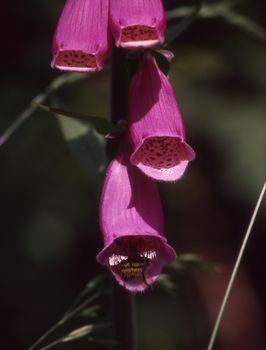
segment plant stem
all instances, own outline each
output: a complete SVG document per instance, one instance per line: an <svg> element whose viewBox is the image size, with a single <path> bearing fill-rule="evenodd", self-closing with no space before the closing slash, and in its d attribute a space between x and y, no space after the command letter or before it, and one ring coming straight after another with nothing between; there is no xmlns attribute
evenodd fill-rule
<svg viewBox="0 0 266 350"><path fill-rule="evenodd" d="M113 301L113 305L114 339L117 343L116 350L137 350L136 339L135 308L135 296L118 285L117 282L113 281L113 287L112 291ZM116 124L121 120L126 120L127 118L128 84L128 78L126 66L126 51L113 47L112 52L111 79L111 120Z"/></svg>
<svg viewBox="0 0 266 350"><path fill-rule="evenodd" d="M266 187L266 183L264 183L260 194L258 199L252 216L248 227L243 240L237 259L233 270L226 290L216 321L208 346L207 350L212 350L218 331L223 315L226 305L236 277L242 257L248 241L252 229L259 209L264 195Z"/></svg>
<svg viewBox="0 0 266 350"><path fill-rule="evenodd" d="M111 119L115 125L120 120L127 120L128 107L128 77L126 65L126 51L113 47L112 52L111 80Z"/></svg>
<svg viewBox="0 0 266 350"><path fill-rule="evenodd" d="M28 350L32 350L37 348L37 346L38 346L49 336L59 327L59 322L58 322L53 326L40 337L34 344L27 349Z"/></svg>
<svg viewBox="0 0 266 350"><path fill-rule="evenodd" d="M113 281L113 314L114 330L115 342L117 342L116 350L137 350L136 337L136 326L135 317L136 319L135 310L135 296L123 288L115 281Z"/></svg>

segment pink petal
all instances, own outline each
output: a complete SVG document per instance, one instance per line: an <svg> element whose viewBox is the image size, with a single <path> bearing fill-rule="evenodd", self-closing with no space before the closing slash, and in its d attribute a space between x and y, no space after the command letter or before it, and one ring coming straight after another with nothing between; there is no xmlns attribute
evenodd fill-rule
<svg viewBox="0 0 266 350"><path fill-rule="evenodd" d="M54 37L53 44L53 57L51 65L59 69L67 71L86 72L94 72L100 70L107 55L110 45L110 34L108 28L108 18L109 0L67 0L60 17Z"/></svg>
<svg viewBox="0 0 266 350"><path fill-rule="evenodd" d="M186 143L183 122L175 99L174 92L167 78L159 69L154 58L150 56L145 56L140 64L139 68L132 80L129 93L129 133L134 150L130 161L149 176L157 180L170 181L177 181L184 173L189 161L195 158L195 154L192 148Z"/></svg>
<svg viewBox="0 0 266 350"><path fill-rule="evenodd" d="M175 259L175 252L167 243L163 233L164 232L163 215L160 198L155 182L142 174L138 169L130 164L129 157L131 150L125 138L118 155L110 164L107 171L100 202L100 224L103 235L104 243L104 248L97 256L97 261L109 268L119 283L130 291L142 291L155 281L161 270L164 265L171 262Z"/></svg>
<svg viewBox="0 0 266 350"><path fill-rule="evenodd" d="M164 35L166 24L165 14L161 0L112 0L110 3L110 26L116 42L116 45L127 48L132 49L143 47L151 47L164 41Z"/></svg>

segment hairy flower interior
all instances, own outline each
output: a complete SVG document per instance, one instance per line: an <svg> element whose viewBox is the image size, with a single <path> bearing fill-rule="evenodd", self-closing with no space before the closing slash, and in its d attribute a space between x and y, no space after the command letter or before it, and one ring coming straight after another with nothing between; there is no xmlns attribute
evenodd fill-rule
<svg viewBox="0 0 266 350"><path fill-rule="evenodd" d="M113 245L112 254L109 258L109 266L116 266L126 261L132 261L136 262L141 261L146 259L151 260L155 259L157 255L156 241L152 238L148 237L129 236L127 237L123 237L116 240Z"/></svg>
<svg viewBox="0 0 266 350"><path fill-rule="evenodd" d="M173 167L179 164L182 160L187 160L186 149L185 147L179 139L175 137L154 137L146 139L138 151L139 157L138 157L144 165L154 168L159 169L168 169Z"/></svg>
<svg viewBox="0 0 266 350"><path fill-rule="evenodd" d="M126 256L122 255L112 254L109 258L109 265L111 266L115 266L120 264L121 262L126 261L132 259L134 259L128 255ZM139 257L142 258L146 258L150 260L152 260L156 258L156 251L145 251L147 252L143 252L143 254L139 254Z"/></svg>
<svg viewBox="0 0 266 350"><path fill-rule="evenodd" d="M66 50L64 51L59 51L55 60L54 65L59 68L97 68L97 64L96 60L95 55L86 53L82 51Z"/></svg>
<svg viewBox="0 0 266 350"><path fill-rule="evenodd" d="M122 285L126 288L134 290L143 290L149 286L149 276L147 276L147 269L151 264L151 263L157 256L157 247L156 249L157 242L156 238L128 236L117 239L113 244L112 255L109 256L109 265L111 270Z"/></svg>
<svg viewBox="0 0 266 350"><path fill-rule="evenodd" d="M158 34L156 28L151 27L142 25L131 25L133 26L128 26L122 29L120 42L122 43L138 41L143 41L158 40Z"/></svg>

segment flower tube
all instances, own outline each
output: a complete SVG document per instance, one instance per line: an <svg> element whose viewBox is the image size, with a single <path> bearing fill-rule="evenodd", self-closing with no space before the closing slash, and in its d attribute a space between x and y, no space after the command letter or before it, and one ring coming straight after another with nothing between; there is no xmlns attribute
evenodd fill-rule
<svg viewBox="0 0 266 350"><path fill-rule="evenodd" d="M109 0L67 0L60 17L55 33L53 41L53 57L51 65L61 70L81 72L94 72L100 70L107 55L110 44L110 35L108 29L108 22Z"/></svg>
<svg viewBox="0 0 266 350"><path fill-rule="evenodd" d="M134 149L130 161L147 175L155 179L165 181L177 181L184 173L189 161L195 158L194 150L185 142L185 132L182 119L177 105L173 90L167 77L160 71L154 58L149 55L144 56L136 73L131 81L129 95L129 132L131 141Z"/></svg>
<svg viewBox="0 0 266 350"><path fill-rule="evenodd" d="M104 248L97 256L97 261L109 268L119 284L131 291L142 291L155 281L161 270L164 265L171 262L175 259L175 252L167 243L166 239L163 234L164 230L163 225L163 214L159 194L155 182L144 175L135 167L130 164L129 157L131 150L127 140L125 138L117 157L112 161L108 167L101 196L100 205L100 224L104 241Z"/></svg>
<svg viewBox="0 0 266 350"><path fill-rule="evenodd" d="M110 3L110 27L116 42L116 45L124 48L133 49L143 47L151 47L164 41L164 36L166 24L165 14L161 0L112 0Z"/></svg>

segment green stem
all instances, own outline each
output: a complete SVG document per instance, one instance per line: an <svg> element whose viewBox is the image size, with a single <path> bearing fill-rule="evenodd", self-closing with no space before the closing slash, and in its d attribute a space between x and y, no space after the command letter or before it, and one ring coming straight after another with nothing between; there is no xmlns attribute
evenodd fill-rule
<svg viewBox="0 0 266 350"><path fill-rule="evenodd" d="M61 344L63 339L58 339L60 340L57 340L51 343L44 347L40 348L40 350L47 350L52 348L60 344Z"/></svg>
<svg viewBox="0 0 266 350"><path fill-rule="evenodd" d="M117 342L116 350L137 350L136 339L135 306L135 296L121 287L114 280L112 289L113 301L113 310L114 332L115 341ZM111 119L116 124L121 120L127 120L128 83L128 77L126 67L126 51L113 47L112 54L112 65L111 72L112 70L111 87Z"/></svg>
<svg viewBox="0 0 266 350"><path fill-rule="evenodd" d="M59 327L60 323L60 321L58 322L52 327L41 336L34 344L27 349L28 350L33 350L37 348L45 339L49 336Z"/></svg>
<svg viewBox="0 0 266 350"><path fill-rule="evenodd" d="M208 346L207 350L212 350L221 322L227 302L235 280L239 267L244 252L249 238L259 209L264 195L266 187L266 183L264 183L252 216L248 227L241 246L236 262L229 281L218 315L215 324L210 340Z"/></svg>

